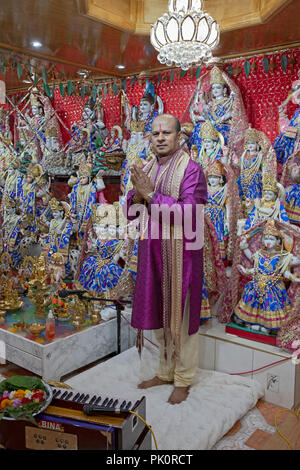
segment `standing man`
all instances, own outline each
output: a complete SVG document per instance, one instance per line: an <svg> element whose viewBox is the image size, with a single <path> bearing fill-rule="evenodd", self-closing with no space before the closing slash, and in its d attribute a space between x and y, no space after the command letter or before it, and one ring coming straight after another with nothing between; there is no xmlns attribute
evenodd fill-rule
<svg viewBox="0 0 300 470"><path fill-rule="evenodd" d="M198 366L198 332L200 320L203 274L203 209L207 196L206 182L202 168L191 160L190 156L181 149L180 144L182 138L179 120L170 114L157 116L152 125L152 145L156 158L151 159L142 169L136 166L131 168L131 178L133 189L127 194L127 216L129 220L136 218L130 212L136 208L135 204L143 204L149 221L142 228L143 233L139 241L137 277L133 301L132 326L139 330L138 338L142 338L141 331L154 329L160 349L160 361L156 377L138 384L140 389L160 385L174 383L174 389L168 400L171 404L179 403L186 399L194 375Z"/></svg>

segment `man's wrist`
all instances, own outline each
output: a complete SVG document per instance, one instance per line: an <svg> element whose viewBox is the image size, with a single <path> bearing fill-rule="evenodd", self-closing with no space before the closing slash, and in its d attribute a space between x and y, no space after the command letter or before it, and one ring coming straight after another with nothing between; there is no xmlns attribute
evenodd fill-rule
<svg viewBox="0 0 300 470"><path fill-rule="evenodd" d="M135 204L141 203L143 201L143 197L139 196L135 193L134 192L132 199L132 203Z"/></svg>
<svg viewBox="0 0 300 470"><path fill-rule="evenodd" d="M151 200L154 195L154 191L153 191L149 193L145 196L144 200L145 199L147 203L150 203Z"/></svg>

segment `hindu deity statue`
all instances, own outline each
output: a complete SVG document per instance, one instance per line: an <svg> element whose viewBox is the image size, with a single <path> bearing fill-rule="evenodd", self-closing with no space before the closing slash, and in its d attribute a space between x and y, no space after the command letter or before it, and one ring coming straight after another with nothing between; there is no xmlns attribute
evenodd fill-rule
<svg viewBox="0 0 300 470"><path fill-rule="evenodd" d="M181 126L182 139L180 143L181 148L188 153L189 153L191 146L191 138L193 134L194 126L192 123L188 122L184 122Z"/></svg>
<svg viewBox="0 0 300 470"><path fill-rule="evenodd" d="M18 128L18 139L16 149L21 164L21 168L25 170L26 166L27 166L31 163L36 164L40 162L40 152L39 148L36 143L33 139L29 140L28 137L29 137L24 128ZM27 157L30 156L30 159Z"/></svg>
<svg viewBox="0 0 300 470"><path fill-rule="evenodd" d="M71 129L72 134L69 143L69 151L73 154L84 151L88 153L96 153L102 146L104 141L108 134L108 130L107 130L103 120L103 109L101 105L91 97L87 99L84 105L81 121L72 124Z"/></svg>
<svg viewBox="0 0 300 470"><path fill-rule="evenodd" d="M0 176L6 167L6 163L12 153L14 153L14 148L13 150L12 144L9 138L1 133L0 134Z"/></svg>
<svg viewBox="0 0 300 470"><path fill-rule="evenodd" d="M50 99L35 88L33 88L30 93L30 97L23 109L18 112L16 116L15 133L15 142L18 142L19 150L23 152L26 151L32 155L32 163L41 163L46 144L46 130L55 127L57 131L59 142L61 142L61 133L58 118L53 107Z"/></svg>
<svg viewBox="0 0 300 470"><path fill-rule="evenodd" d="M9 118L9 110L7 106L5 105L0 105L0 132L3 138L7 138L11 143L12 141L12 133L10 129Z"/></svg>
<svg viewBox="0 0 300 470"><path fill-rule="evenodd" d="M43 147L43 157L41 163L46 172L50 175L64 174L66 171L63 152L60 148L60 143L59 143L57 127L47 127L45 134L45 144Z"/></svg>
<svg viewBox="0 0 300 470"><path fill-rule="evenodd" d="M118 230L118 219L113 213L112 217L109 215L102 216L97 210L96 204L93 208L91 220L89 224L88 231L87 241L83 249L83 255L76 278L79 284L85 289L104 296L108 296L111 291L116 287L123 271L118 262L120 258L123 254L122 249L125 241L119 239Z"/></svg>
<svg viewBox="0 0 300 470"><path fill-rule="evenodd" d="M262 237L261 248L253 254L247 244L243 242L243 250L248 259L252 261L254 267L247 269L242 265L237 266L241 273L252 277L252 280L245 285L242 296L238 303L234 309L235 321L242 321L253 330L266 332L275 333L288 318L291 307L291 301L284 280L299 283L300 277L295 276L291 271L292 267L300 264L300 259L284 248L284 234L276 227L274 219L268 219L265 223Z"/></svg>
<svg viewBox="0 0 300 470"><path fill-rule="evenodd" d="M238 190L234 173L230 168L219 160L215 160L212 164L208 166L205 172L208 192L207 203L204 210L206 217L208 217L214 226L219 246L219 248L223 261L228 261L232 259L233 253L233 248L235 241L237 229L237 221L241 210L238 195Z"/></svg>
<svg viewBox="0 0 300 470"><path fill-rule="evenodd" d="M48 202L50 198L49 191L49 182L46 174L40 164L30 164L27 170L25 181L24 181L20 195L20 209L27 221L27 231L37 234L38 230L37 220L43 216L48 207Z"/></svg>
<svg viewBox="0 0 300 470"><path fill-rule="evenodd" d="M111 129L109 134L104 141L102 148L101 148L105 155L106 155L117 152L123 151L122 144L123 137L122 134L122 130L120 126L114 125Z"/></svg>
<svg viewBox="0 0 300 470"><path fill-rule="evenodd" d="M126 156L122 166L121 187L121 193L125 196L132 186L130 180L130 169L134 163L142 167L147 157L147 153L146 144L144 137L145 123L142 121L131 121L131 134L128 146L127 145Z"/></svg>
<svg viewBox="0 0 300 470"><path fill-rule="evenodd" d="M235 159L234 162L240 169L240 175L238 179L239 194L243 202L244 209L244 213L247 214L252 210L255 198L262 198L262 184L263 174L270 174L276 179L276 166L274 163L274 156L271 150L270 144L264 133L253 128L249 127L245 133L244 140L244 151L240 159Z"/></svg>
<svg viewBox="0 0 300 470"><path fill-rule="evenodd" d="M225 170L221 162L217 161L208 167L206 174L208 194L207 203L205 206L205 213L212 221L216 231L222 254L222 258L226 259L226 248L225 244L229 233L229 208L227 194L227 187L225 174Z"/></svg>
<svg viewBox="0 0 300 470"><path fill-rule="evenodd" d="M5 170L1 173L0 178L0 185L3 199L6 195L11 199L15 200L19 198L21 194L22 190L23 180L23 174L19 171L20 165L19 160L14 154L6 159L6 166ZM4 206L5 208L5 201L3 201Z"/></svg>
<svg viewBox="0 0 300 470"><path fill-rule="evenodd" d="M11 198L6 194L3 199L3 204L4 208L3 215L3 221L1 229L1 238L0 240L1 252L6 253L10 256L11 263L11 267L16 268L18 267L22 260L22 255L20 249L20 244L23 236L22 231L22 218L18 211L17 206L16 200Z"/></svg>
<svg viewBox="0 0 300 470"><path fill-rule="evenodd" d="M202 124L200 132L201 138L201 148L198 154L197 160L204 170L209 166L213 164L217 160L223 161L221 162L226 164L226 160L223 154L222 149L224 145L224 139L221 133L217 131L211 123L208 121Z"/></svg>
<svg viewBox="0 0 300 470"><path fill-rule="evenodd" d="M149 81L144 90L143 96L140 101L139 107L135 106L130 107L130 105L125 97L125 109L126 117L125 126L130 129L130 124L131 120L138 121L143 121L145 125L144 132L148 135L151 131L151 127L153 121L157 115L162 114L164 107L162 101L159 96L155 94L154 84ZM156 110L156 104L159 107Z"/></svg>
<svg viewBox="0 0 300 470"><path fill-rule="evenodd" d="M102 161L99 160L98 168L103 171L105 175L115 175L120 176L123 162L124 162L125 154L123 147L123 132L120 126L114 125L110 130L108 135L104 141L102 146L100 150L102 155Z"/></svg>
<svg viewBox="0 0 300 470"><path fill-rule="evenodd" d="M289 223L289 219L283 204L284 198L284 187L274 179L272 175L265 174L263 180L262 195L262 199L256 198L255 201L254 206L248 216L244 225L243 230L247 230L258 224L266 218L270 218L284 222Z"/></svg>
<svg viewBox="0 0 300 470"><path fill-rule="evenodd" d="M73 229L73 222L71 216L71 208L69 204L63 201L58 201L56 198L52 197L49 203L50 211L51 209L52 218L49 224L49 230L45 237L45 241L43 245L43 249L45 256L46 262L48 266L53 265L58 261L54 259L58 253L63 256L64 266L64 274L68 277L71 273L71 268L69 260L69 249L70 239Z"/></svg>
<svg viewBox="0 0 300 470"><path fill-rule="evenodd" d="M300 148L300 105L290 120L288 118L286 113L287 111L287 106L289 102L295 95L295 94L299 94L299 84L292 91L289 95L287 99L279 106L279 122L280 132L273 144L273 147L276 153L278 163L284 164L290 156Z"/></svg>
<svg viewBox="0 0 300 470"><path fill-rule="evenodd" d="M195 126L191 140L191 145L197 145L199 153L201 149L201 129L204 122L209 121L215 128L219 132L223 135L225 146L238 149L242 139L243 133L247 127L248 122L246 113L240 91L237 86L229 77L226 73L215 65L212 70L199 79L197 88L190 110L190 116L192 121Z"/></svg>
<svg viewBox="0 0 300 470"><path fill-rule="evenodd" d="M91 216L93 206L96 202L96 193L103 190L105 187L102 176L97 174L94 178L92 172L93 167L91 163L86 163L84 162L80 164L77 174L77 182L73 185L71 193L69 195L71 208L73 215L76 219L76 223L74 224L79 244L82 242L88 220Z"/></svg>
<svg viewBox="0 0 300 470"><path fill-rule="evenodd" d="M282 176L280 180L285 189L284 206L288 216L291 223L299 226L300 222L300 149L291 155L287 160L283 167Z"/></svg>

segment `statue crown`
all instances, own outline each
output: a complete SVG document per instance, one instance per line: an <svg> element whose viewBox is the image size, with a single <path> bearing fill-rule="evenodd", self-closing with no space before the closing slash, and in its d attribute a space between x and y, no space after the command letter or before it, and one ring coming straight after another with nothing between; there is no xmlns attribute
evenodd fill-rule
<svg viewBox="0 0 300 470"><path fill-rule="evenodd" d="M43 174L43 170L40 164L30 164L28 167L27 172L27 176L30 176L34 178L41 176Z"/></svg>
<svg viewBox="0 0 300 470"><path fill-rule="evenodd" d="M221 71L218 67L214 66L211 71L210 74L210 83L211 85L216 84L226 84L226 82L223 77L223 75Z"/></svg>
<svg viewBox="0 0 300 470"><path fill-rule="evenodd" d="M250 126L246 131L245 134L245 142L258 142L259 140L259 135L258 131Z"/></svg>
<svg viewBox="0 0 300 470"><path fill-rule="evenodd" d="M58 211L64 210L64 209L60 201L59 201L54 197L53 196L49 202L49 206L51 210L51 211L55 211L60 210Z"/></svg>
<svg viewBox="0 0 300 470"><path fill-rule="evenodd" d="M81 178L82 177L90 177L91 175L92 170L92 166L90 163L82 162L79 166L78 172L78 176Z"/></svg>
<svg viewBox="0 0 300 470"><path fill-rule="evenodd" d="M207 122L204 122L201 128L201 132L200 132L202 140L203 139L211 139L215 141L218 141L219 139L219 134L218 132L209 121L205 121Z"/></svg>
<svg viewBox="0 0 300 470"><path fill-rule="evenodd" d="M221 162L217 160L213 163L213 164L209 166L206 172L208 178L210 176L215 176L222 177L224 174L224 168Z"/></svg>
<svg viewBox="0 0 300 470"><path fill-rule="evenodd" d="M274 193L278 193L279 191L279 187L278 187L276 179L271 175L266 174L266 175L263 176L263 191L273 191Z"/></svg>

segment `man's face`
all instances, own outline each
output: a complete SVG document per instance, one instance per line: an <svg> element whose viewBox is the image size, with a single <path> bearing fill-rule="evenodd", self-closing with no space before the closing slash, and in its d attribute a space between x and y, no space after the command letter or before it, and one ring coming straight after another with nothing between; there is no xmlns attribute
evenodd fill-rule
<svg viewBox="0 0 300 470"><path fill-rule="evenodd" d="M152 144L154 151L158 157L162 157L170 155L175 152L178 148L181 137L181 132L177 133L176 128L175 120L171 117L166 116L162 116L157 118L153 121L152 128Z"/></svg>

